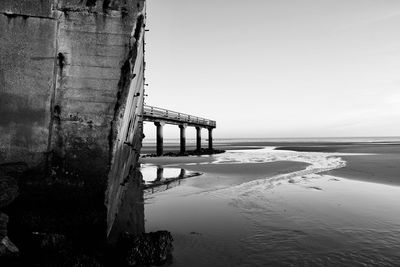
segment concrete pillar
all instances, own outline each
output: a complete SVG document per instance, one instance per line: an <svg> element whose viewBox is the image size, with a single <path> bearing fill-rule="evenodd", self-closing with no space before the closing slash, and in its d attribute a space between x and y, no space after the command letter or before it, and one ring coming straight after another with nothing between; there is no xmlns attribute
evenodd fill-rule
<svg viewBox="0 0 400 267"><path fill-rule="evenodd" d="M156 132L157 140L156 147L157 147L156 151L157 156L161 156L163 153L163 126L166 124L162 122L156 122L154 123L157 128Z"/></svg>
<svg viewBox="0 0 400 267"><path fill-rule="evenodd" d="M213 141L212 132L213 128L208 128L208 146L209 150L212 150L213 148Z"/></svg>
<svg viewBox="0 0 400 267"><path fill-rule="evenodd" d="M196 127L196 150L200 151L201 149L201 127Z"/></svg>
<svg viewBox="0 0 400 267"><path fill-rule="evenodd" d="M187 126L185 125L179 125L180 131L180 152L181 154L185 153L186 149L186 137L185 130Z"/></svg>

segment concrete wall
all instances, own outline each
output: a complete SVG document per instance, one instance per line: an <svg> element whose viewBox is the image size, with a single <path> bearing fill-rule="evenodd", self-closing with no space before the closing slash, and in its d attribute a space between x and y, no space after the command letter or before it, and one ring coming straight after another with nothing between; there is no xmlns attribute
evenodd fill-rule
<svg viewBox="0 0 400 267"><path fill-rule="evenodd" d="M140 17L137 21L136 28L136 32L134 35L135 42L128 61L126 61L122 71L126 73L125 79L120 80L120 90L118 94L118 101L115 110L111 136L113 141L112 148L112 162L110 170L107 194L108 218L109 226L108 233L110 233L112 224L117 216L119 206L126 192L125 186L130 182L129 180L135 177L136 170L142 144L143 134L143 125L142 116L143 118L144 71L145 65L144 60L144 17Z"/></svg>
<svg viewBox="0 0 400 267"><path fill-rule="evenodd" d="M142 124L144 69L144 0L119 1L115 0L17 0L1 0L0 8L0 163L16 162L20 161L25 162L31 167L39 167L70 184L78 184L92 190L102 190L105 194L105 202L107 206L108 232L110 232L125 190L125 185L129 179L135 179L138 156L140 152L142 136Z"/></svg>
<svg viewBox="0 0 400 267"><path fill-rule="evenodd" d="M32 165L36 165L43 161L43 157L48 148L50 113L50 103L53 90L54 73L55 38L57 22L53 19L24 16L17 16L3 13L17 9L18 5L6 4L13 1L1 1L0 8L0 123L0 162L24 161ZM38 10L38 14L42 14L42 10ZM33 9L28 12L33 14Z"/></svg>
<svg viewBox="0 0 400 267"><path fill-rule="evenodd" d="M27 17L35 17L46 18L53 17L54 0L0 0L0 9L2 13L15 14L23 15Z"/></svg>

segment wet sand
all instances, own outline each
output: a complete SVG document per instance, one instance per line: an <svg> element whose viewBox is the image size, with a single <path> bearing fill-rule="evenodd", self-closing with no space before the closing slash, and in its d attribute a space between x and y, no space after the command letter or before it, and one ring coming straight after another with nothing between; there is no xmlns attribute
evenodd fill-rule
<svg viewBox="0 0 400 267"><path fill-rule="evenodd" d="M353 179L399 186L400 184L400 155L386 154L377 154L379 155L353 156L343 156L347 163L346 167L328 172L331 175Z"/></svg>
<svg viewBox="0 0 400 267"><path fill-rule="evenodd" d="M327 172L327 174L352 179L381 183L392 185L400 185L400 144L396 142L379 142L375 143L367 142L260 142L250 142L215 144L218 149L228 149L242 150L251 147L255 149L259 149L265 146L273 146L277 150L283 150L305 152L338 153L348 154L349 153L354 153L357 155L346 155L340 156L348 162L345 167ZM170 164L203 163L212 162L213 157L190 157L170 158L167 157L163 158L150 158L142 159L143 163L149 163L161 165ZM173 148L178 150L178 147Z"/></svg>
<svg viewBox="0 0 400 267"><path fill-rule="evenodd" d="M246 177L256 177L263 178L272 176L284 173L293 172L300 169L304 169L308 164L299 162L291 161L274 161L276 162L260 163L253 163L243 164L239 163L213 164L207 164L185 165L177 165L180 167L190 170L194 171L205 172L209 174L223 175L231 177L233 176Z"/></svg>
<svg viewBox="0 0 400 267"><path fill-rule="evenodd" d="M241 144L231 143L220 143L216 141L214 144L214 149L223 150L230 150L234 149L236 150L257 149L261 149L266 146L261 143L251 143L247 144L245 143ZM175 142L171 143L166 142L164 145L164 153L172 152L173 153L178 153L180 150L180 144ZM142 148L141 151L142 154L155 154L156 152L156 147L154 143L144 143ZM193 151L196 149L196 145L193 143L187 143L186 147L186 151ZM202 144L202 148L207 148L208 144L203 143L205 144Z"/></svg>
<svg viewBox="0 0 400 267"><path fill-rule="evenodd" d="M174 261L172 266L396 266L400 259L399 251L400 247L400 208L393 204L399 201L400 188L325 176L309 180L301 179L295 182L284 181L272 190L258 188L254 189L237 187L216 191L199 193L188 185L177 187L168 192L163 192L146 203L146 230L169 229L174 237Z"/></svg>
<svg viewBox="0 0 400 267"><path fill-rule="evenodd" d="M147 231L166 229L171 231L174 237L174 261L172 266L396 266L400 259L400 208L397 204L400 200L400 187L362 181L369 178L351 179L341 178L337 172L347 173L351 171L361 176L362 171L368 172L368 177L381 176L389 177L391 174L396 181L396 170L382 175L382 171L388 168L387 162L391 160L396 161L396 152L389 148L394 153L386 153L387 158L380 155L368 156L340 156L349 160L347 167L340 169L343 161L337 156L324 153L301 153L286 151L259 150L230 152L210 157L210 162L188 162L191 157L180 160L176 159L165 167L183 167L190 170L205 172L202 176L195 177L185 180L178 186L166 191L157 193L146 199L145 212ZM369 171L363 164L371 165ZM385 151L385 146L378 149Z"/></svg>
<svg viewBox="0 0 400 267"><path fill-rule="evenodd" d="M258 179L270 177L285 173L287 173L305 169L309 164L301 162L289 161L279 161L264 163L255 163L243 164L239 163L209 164L217 159L213 156L208 156L196 157L187 156L183 157L161 157L145 158L141 159L142 164L157 166L163 166L165 169L170 168L182 168L189 171L204 173L201 178L191 178L184 183L197 188L208 189L219 189L224 187L231 186Z"/></svg>
<svg viewBox="0 0 400 267"><path fill-rule="evenodd" d="M188 185L203 189L214 190L236 185L263 178L273 177L280 174L292 172L304 169L309 165L307 163L284 161L275 161L277 162L261 163L235 164L234 163L228 164L212 164L190 165L180 165L179 167L187 169L187 170L201 172L206 174L198 179L187 181Z"/></svg>
<svg viewBox="0 0 400 267"><path fill-rule="evenodd" d="M347 178L393 185L400 185L400 145L396 143L392 144L383 144L379 143L375 144L367 143L345 145L341 145L341 144L314 146L310 144L303 144L303 146L289 146L279 147L280 150L286 150L316 152L334 152L339 154L342 153L362 153L367 155L350 155L340 156L347 161L346 167L327 172L327 174Z"/></svg>

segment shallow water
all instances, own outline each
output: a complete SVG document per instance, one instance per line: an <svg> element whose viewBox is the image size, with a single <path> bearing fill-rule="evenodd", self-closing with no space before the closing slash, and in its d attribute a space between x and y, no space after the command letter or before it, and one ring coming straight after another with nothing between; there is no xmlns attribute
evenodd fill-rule
<svg viewBox="0 0 400 267"><path fill-rule="evenodd" d="M144 183L147 184L151 184L157 181L163 181L163 180L176 178L176 179L180 178L184 178L186 176L188 172L185 170L181 168L165 168L162 166L143 165L140 170L142 174Z"/></svg>
<svg viewBox="0 0 400 267"><path fill-rule="evenodd" d="M216 190L205 191L196 187L195 179L206 179L212 182L213 174L207 174L187 180L179 186L167 191L154 194L145 204L146 231L165 229L171 231L175 239L174 266L399 266L400 259L400 187L349 180L317 173L342 167L347 163L338 154L283 151L275 151L268 148L263 150L250 150L232 151L216 156L213 164L268 162L287 160L306 162L310 164L306 169L291 173L278 175Z"/></svg>

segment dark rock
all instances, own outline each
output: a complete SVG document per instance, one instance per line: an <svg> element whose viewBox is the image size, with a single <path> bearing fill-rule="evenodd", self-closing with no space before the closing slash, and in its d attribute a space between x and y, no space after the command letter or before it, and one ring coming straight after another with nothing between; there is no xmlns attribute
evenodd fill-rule
<svg viewBox="0 0 400 267"><path fill-rule="evenodd" d="M0 207L2 207L6 206L12 202L18 195L18 188L17 181L13 178L0 172Z"/></svg>
<svg viewBox="0 0 400 267"><path fill-rule="evenodd" d="M0 213L0 258L18 256L19 252L18 248L13 244L9 238L8 239L7 232L8 216L2 213Z"/></svg>
<svg viewBox="0 0 400 267"><path fill-rule="evenodd" d="M99 263L98 259L91 249L80 247L79 244L75 243L66 235L53 233L44 233L34 232L32 238L31 248L30 252L37 263L37 266L49 266L72 267L102 267L103 265Z"/></svg>
<svg viewBox="0 0 400 267"><path fill-rule="evenodd" d="M5 237L6 237L8 233L7 232L8 217L6 214L0 213L0 240L1 240Z"/></svg>
<svg viewBox="0 0 400 267"><path fill-rule="evenodd" d="M158 231L156 232L148 233L137 236L126 234L122 237L121 242L122 251L124 251L125 255L125 262L127 266L142 266L161 265L172 259L172 254L173 246L172 244L173 238L170 232L166 231Z"/></svg>
<svg viewBox="0 0 400 267"><path fill-rule="evenodd" d="M69 266L78 267L101 267L104 266L100 264L97 260L92 257L86 256L87 255L83 255L75 258Z"/></svg>
<svg viewBox="0 0 400 267"><path fill-rule="evenodd" d="M2 238L0 242L0 258L5 257L9 257L18 256L19 252L18 248L12 243L10 239L6 236L7 237Z"/></svg>
<svg viewBox="0 0 400 267"><path fill-rule="evenodd" d="M24 162L17 162L13 163L8 163L0 164L0 172L4 173L5 175L10 176L16 178L20 178L28 169L28 165Z"/></svg>
<svg viewBox="0 0 400 267"><path fill-rule="evenodd" d="M51 252L58 252L65 249L66 247L66 237L63 235L59 234L39 233L35 232L34 234L33 232L33 239L36 244L41 250Z"/></svg>

